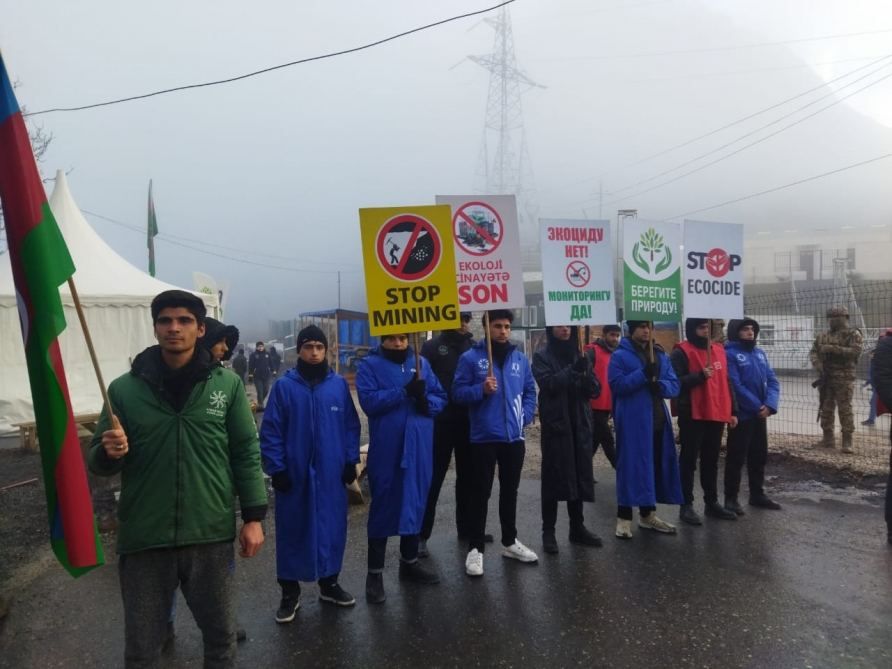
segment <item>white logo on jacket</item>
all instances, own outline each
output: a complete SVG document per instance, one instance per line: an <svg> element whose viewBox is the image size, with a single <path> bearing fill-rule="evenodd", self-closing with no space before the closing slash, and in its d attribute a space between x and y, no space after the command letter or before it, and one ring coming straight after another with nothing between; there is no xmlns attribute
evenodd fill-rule
<svg viewBox="0 0 892 669"><path fill-rule="evenodd" d="M227 403L227 399L226 394L222 391L213 391L210 395L210 405L217 409L224 409Z"/></svg>

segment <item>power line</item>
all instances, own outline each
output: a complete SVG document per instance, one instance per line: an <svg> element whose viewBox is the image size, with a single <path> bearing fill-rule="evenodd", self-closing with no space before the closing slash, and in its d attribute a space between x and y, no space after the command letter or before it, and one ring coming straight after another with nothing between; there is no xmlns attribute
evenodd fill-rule
<svg viewBox="0 0 892 669"><path fill-rule="evenodd" d="M671 220L683 218L692 215L733 204L750 199L779 191L849 170L892 157L892 153L889 153L833 170L809 177L780 186L737 198L717 204L676 215L665 220Z"/></svg>
<svg viewBox="0 0 892 669"><path fill-rule="evenodd" d="M713 154L723 150L776 124L791 117L800 112L828 98L836 95L844 89L868 78L888 67L891 63L887 62L874 70L852 81L845 84L838 89L829 91L829 92L793 110L718 147L706 152L662 172L630 185L615 190L614 195L623 192L653 181L670 173L688 166ZM892 54L883 57L881 60L889 59ZM687 142L676 147L685 146L691 142ZM870 85L878 83L884 79L880 79ZM775 105L766 111L781 105ZM721 129L728 129L729 125ZM848 76L853 73L850 73L843 76ZM796 98L791 98L788 102ZM747 118L751 118L755 115L753 115ZM654 154L657 156L663 154Z"/></svg>
<svg viewBox="0 0 892 669"><path fill-rule="evenodd" d="M891 77L891 73L842 97L806 116L783 127L778 130L705 164L676 176L652 187L603 204L610 205L651 192L712 166L767 140L803 122L840 103L856 94L874 86Z"/></svg>
<svg viewBox="0 0 892 669"><path fill-rule="evenodd" d="M849 71L844 74L781 101L737 119L719 127L622 166L621 170L637 166L685 147L719 133L732 127L743 123L831 85L864 69L869 68L891 57L892 54L887 54L877 59L873 60L869 63ZM593 201L593 197L577 201L570 204L583 204ZM573 182L569 185L591 182L591 178ZM643 182L638 183L622 188L615 192L627 190ZM606 171L597 176L601 178L610 173L610 171Z"/></svg>
<svg viewBox="0 0 892 669"><path fill-rule="evenodd" d="M301 59L224 79L169 88L143 94L75 107L58 107L27 113L27 117L56 112L68 112L84 110L138 100L175 92L230 83L293 66L349 54L372 48L407 36L462 19L490 12L515 2L515 0L506 0L499 4L483 9L455 16L409 30L360 46Z"/></svg>
<svg viewBox="0 0 892 669"><path fill-rule="evenodd" d="M886 34L892 32L892 28L858 32L836 34L806 38L797 38L788 40L737 45L730 45L690 49L670 50L658 52L646 52L631 54L610 54L587 56L576 56L558 57L538 60L558 61L565 60L602 60L659 57L671 55L680 55L768 47L828 40L870 35Z"/></svg>
<svg viewBox="0 0 892 669"><path fill-rule="evenodd" d="M267 254L257 253L210 243L200 240L178 237L178 239L186 239L189 243L171 239L172 235L162 233L157 236L159 241L207 255L255 266L299 273L328 274L335 274L349 272L360 272L356 269L338 270L314 269L294 267L289 267L249 260L245 258L228 255L211 251L202 247L213 246L242 253L276 258L298 263L314 262L279 256L271 256ZM85 210L81 210L82 212L120 226L142 235L145 234L145 230L137 225L127 223ZM198 247L191 245L193 243L202 245ZM332 263L324 263L328 266Z"/></svg>
<svg viewBox="0 0 892 669"><path fill-rule="evenodd" d="M203 246L208 246L228 251L290 262L303 263L323 264L328 265L328 261L317 261L253 251L248 251L243 248L233 247L198 239L181 236L163 232L158 235L169 240L178 240L183 242L199 244ZM82 208L82 212L91 216L126 228L132 230L141 234L145 234L145 228L140 226L122 221L94 212Z"/></svg>

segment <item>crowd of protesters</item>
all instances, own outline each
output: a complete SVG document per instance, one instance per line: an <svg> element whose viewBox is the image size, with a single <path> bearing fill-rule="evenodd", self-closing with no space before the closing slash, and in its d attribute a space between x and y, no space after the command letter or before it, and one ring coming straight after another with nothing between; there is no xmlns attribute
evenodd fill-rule
<svg viewBox="0 0 892 669"><path fill-rule="evenodd" d="M441 581L427 558L438 500L453 454L455 458L455 529L467 548L464 568L468 577L483 577L486 545L495 541L486 531L489 500L498 471L499 548L502 557L533 565L539 555L517 536L517 494L526 451L525 432L538 412L541 428L541 550L559 554L556 522L562 502L568 512L570 543L597 549L604 541L584 519L584 502L595 502L593 455L599 447L616 471L616 538L632 540L635 506L638 529L669 535L678 533L675 524L657 515L657 504L679 506L678 520L692 526L703 525L695 503L695 473L698 468L704 515L717 521L735 521L746 512L739 498L742 469L747 468L750 507L777 511L781 506L766 494L767 421L779 409L780 385L758 343L759 324L751 318L729 321L725 345L716 342L708 319L686 319L684 340L669 355L654 339L653 323L641 321L605 325L598 341L583 347L573 326L548 326L545 345L529 360L510 340L513 311L493 309L484 316L484 339L474 342L469 329L471 314L461 314L462 328L443 332L414 351L407 334L386 335L361 363L355 381L357 398L370 423L366 469L371 497L367 526L366 601L375 606L387 600L385 553L389 537L399 537L398 579L427 587ZM303 329L296 338L298 363L275 381L282 361L258 341L248 360L237 346L239 330L207 318L202 300L184 291L167 291L154 298L152 314L158 344L136 356L131 370L108 388L114 415L103 413L88 457L91 470L98 475L122 474L117 551L124 613L126 667L155 666L172 633L175 593L179 587L202 633L206 667L235 667L236 643L242 637L235 619L233 540L238 537L242 557L253 557L263 545L267 499L264 472L275 490L276 570L282 596L274 620L285 624L295 619L301 603L301 582L317 581L319 600L337 607L352 607L357 599L339 584L347 538L347 486L355 482L360 455L360 420L346 379L330 368L327 335L315 325ZM892 338L884 338L875 350L872 378L879 402L892 407ZM723 501L718 492L719 449L726 439ZM258 389L253 407L244 389L247 374ZM886 519L892 544L892 501L887 494ZM259 435L251 411L264 411ZM241 507L241 526L236 533L235 499ZM220 366L236 350L231 371ZM680 453L671 414L677 415Z"/></svg>

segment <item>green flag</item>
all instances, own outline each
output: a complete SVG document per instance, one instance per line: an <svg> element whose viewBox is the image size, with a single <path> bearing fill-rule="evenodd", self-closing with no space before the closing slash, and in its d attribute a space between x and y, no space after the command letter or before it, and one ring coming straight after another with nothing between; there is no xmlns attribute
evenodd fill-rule
<svg viewBox="0 0 892 669"><path fill-rule="evenodd" d="M156 273L155 264L155 259L154 238L158 233L157 221L156 216L152 193L152 181L150 180L148 196L148 213L147 236L147 242L149 261L149 274L154 277Z"/></svg>

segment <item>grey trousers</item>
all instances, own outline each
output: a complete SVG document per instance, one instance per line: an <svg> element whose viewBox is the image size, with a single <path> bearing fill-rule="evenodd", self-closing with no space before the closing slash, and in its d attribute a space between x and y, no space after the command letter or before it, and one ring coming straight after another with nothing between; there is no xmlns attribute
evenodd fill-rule
<svg viewBox="0 0 892 669"><path fill-rule="evenodd" d="M132 669L161 666L160 654L166 635L172 600L178 585L202 633L204 648L204 668L211 669L235 667L236 647L236 627L233 602L233 571L231 567L234 557L232 541L176 548L152 549L119 556L119 575L125 618L125 667Z"/></svg>

